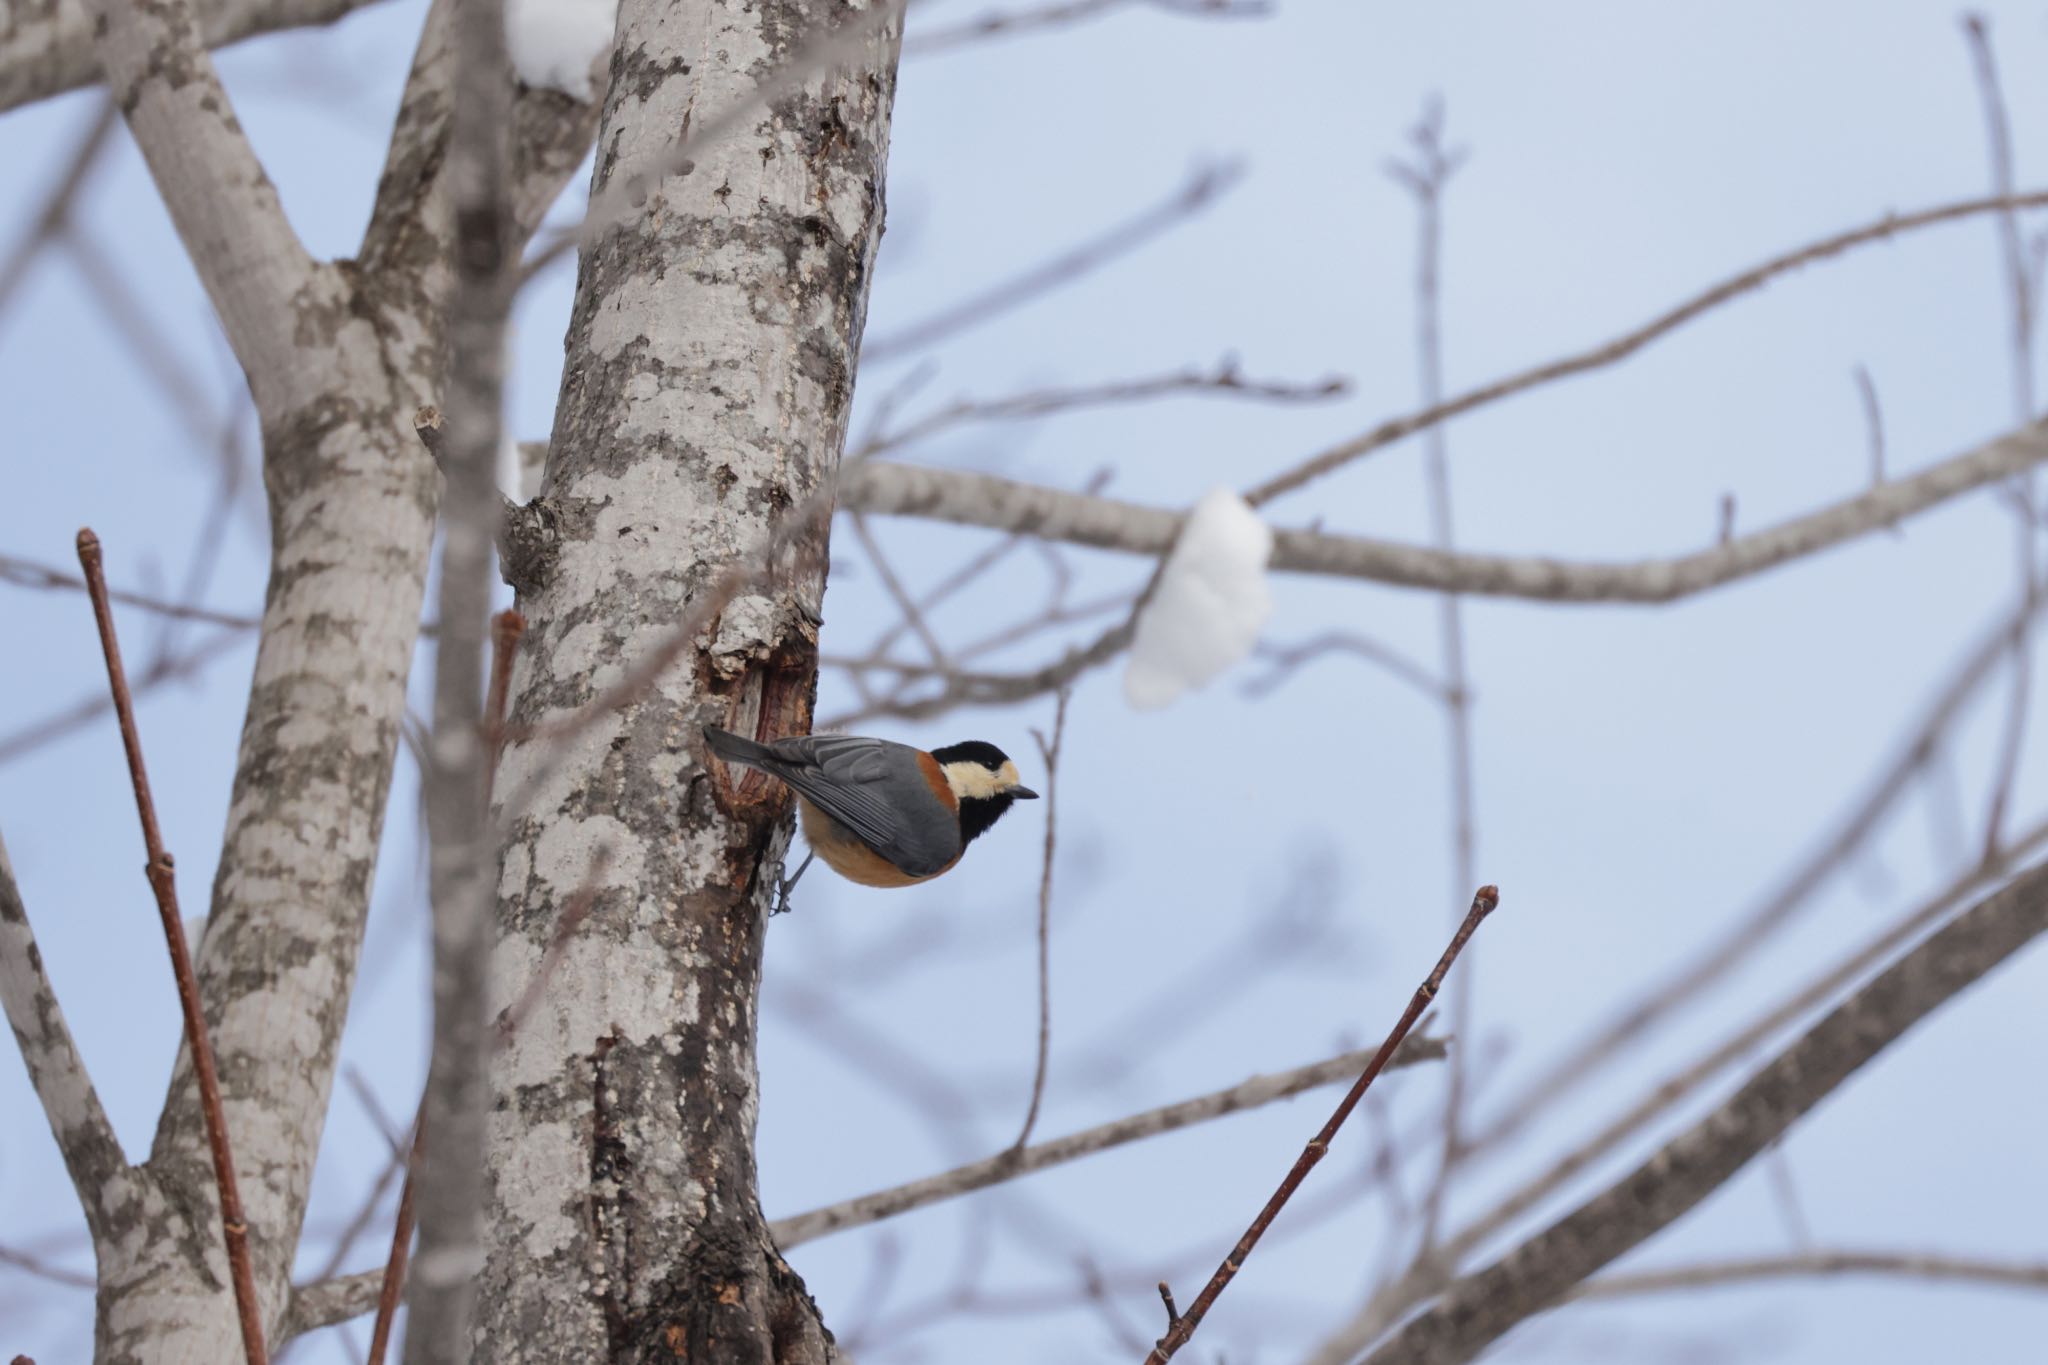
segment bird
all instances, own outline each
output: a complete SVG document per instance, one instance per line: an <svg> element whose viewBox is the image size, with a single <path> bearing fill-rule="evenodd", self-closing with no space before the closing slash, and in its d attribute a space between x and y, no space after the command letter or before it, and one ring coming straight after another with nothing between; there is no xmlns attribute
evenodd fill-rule
<svg viewBox="0 0 2048 1365"><path fill-rule="evenodd" d="M786 738L762 743L712 726L702 731L709 750L728 763L753 768L779 778L798 794L802 830L812 852L782 886L777 910L786 909L788 893L816 856L847 880L869 887L903 887L935 879L957 865L968 844L988 830L1017 800L1037 799L1038 793L1022 785L1015 763L996 745L970 740L929 751L879 738L829 734Z"/></svg>

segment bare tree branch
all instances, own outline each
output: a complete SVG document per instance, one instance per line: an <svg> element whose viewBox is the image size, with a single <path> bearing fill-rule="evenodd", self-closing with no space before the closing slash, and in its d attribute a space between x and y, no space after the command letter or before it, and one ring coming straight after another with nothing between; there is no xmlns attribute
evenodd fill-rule
<svg viewBox="0 0 2048 1365"><path fill-rule="evenodd" d="M1368 1365L1453 1365L1470 1360L1522 1321L1564 1300L1578 1283L1687 1213L1874 1056L2048 929L2048 865L2041 864L1966 911L1845 1001L1771 1061L1722 1105L1657 1151L1648 1161L1491 1265L1454 1281L1437 1301L1403 1326L1367 1358Z"/></svg>
<svg viewBox="0 0 2048 1365"><path fill-rule="evenodd" d="M0 30L0 113L97 82L101 76L100 58L93 46L93 16L85 0L14 0L7 22ZM206 48L224 47L251 37L292 28L330 24L378 0L195 0L200 36Z"/></svg>
<svg viewBox="0 0 2048 1365"><path fill-rule="evenodd" d="M495 735L485 734L483 661L494 532L500 520L495 473L503 421L504 339L520 239L510 204L512 85L501 0L465 0L452 17L454 62L446 177L454 224L451 255L456 277L448 333L452 353L447 384L450 424L442 516L443 538L430 762L424 774L433 918L433 1053L416 1131L433 1139L416 1158L419 1244L408 1285L407 1365L462 1365L470 1359L473 1304L484 1255L484 1157L488 1105L490 920L498 861L486 804Z"/></svg>
<svg viewBox="0 0 2048 1365"><path fill-rule="evenodd" d="M96 722L113 711L112 701L102 692L95 692L52 714L0 736L0 764L5 764ZM220 656L246 646L247 636L241 629L221 630L188 648L156 659L133 680L132 690L139 697L170 682L192 677Z"/></svg>
<svg viewBox="0 0 2048 1365"><path fill-rule="evenodd" d="M1795 912L1870 836L1935 750L1941 737L1962 714L1966 704L1988 680L2013 639L2026 627L2033 612L2024 610L2002 622L1973 645L1837 825L1804 857L1773 891L1717 935L1710 948L1676 972L1647 985L1637 999L1610 1018L1581 1047L1539 1073L1487 1128L1472 1137L1474 1148L1499 1146L1542 1110L1584 1082L1609 1057L1645 1035L1655 1024L1722 979L1729 970L1769 942Z"/></svg>
<svg viewBox="0 0 2048 1365"><path fill-rule="evenodd" d="M1089 1129L968 1164L943 1173L773 1222L769 1227L778 1245L785 1250L833 1233L873 1223L1099 1152L1297 1095L1311 1089L1355 1078L1373 1056L1376 1049L1361 1049L1292 1070L1255 1076L1223 1090L1128 1116ZM1443 1058L1447 1050L1444 1040L1418 1035L1404 1043L1388 1063L1389 1070Z"/></svg>
<svg viewBox="0 0 2048 1365"><path fill-rule="evenodd" d="M2037 424L1817 511L1691 554L1632 562L1588 563L1538 557L1452 553L1406 544L1306 530L1278 530L1270 568L1276 571L1363 579L1409 587L1556 602L1665 603L1716 588L1857 537L2048 461L2048 426ZM840 487L840 505L872 515L899 515L1024 533L1055 541L1149 556L1167 553L1185 520L1184 513L956 470L869 460L846 470Z"/></svg>
<svg viewBox="0 0 2048 1365"><path fill-rule="evenodd" d="M1388 164L1389 175L1409 190L1417 205L1416 340L1421 404L1426 408L1440 407L1444 389L1439 284L1443 234L1441 205L1448 183L1465 158L1464 150L1444 145L1444 104L1433 95L1410 134L1415 160ZM1449 797L1451 892L1445 904L1455 924L1463 894L1477 881L1472 708L1462 607L1457 591L1446 591L1437 598ZM1449 1058L1438 1169L1421 1203L1420 1235L1424 1248L1434 1245L1439 1233L1444 1202L1463 1154L1464 1115L1470 1058L1462 1048ZM1449 554L1455 547L1453 503L1445 423L1434 424L1424 432L1424 464L1430 524L1435 548ZM1448 1026L1454 1036L1470 1037L1476 952L1450 990Z"/></svg>
<svg viewBox="0 0 2048 1365"><path fill-rule="evenodd" d="M903 46L905 57L936 55L992 39L1031 34L1077 25L1135 5L1135 0L1058 0L1038 8L991 12L951 26L908 35ZM1229 19L1261 18L1273 13L1269 0L1152 0L1149 9L1183 16Z"/></svg>
<svg viewBox="0 0 2048 1365"><path fill-rule="evenodd" d="M97 1278L90 1274L71 1270L49 1263L41 1257L0 1245L0 1264L29 1275L69 1288L90 1290L97 1286Z"/></svg>
<svg viewBox="0 0 2048 1365"><path fill-rule="evenodd" d="M1602 1299L1726 1286L1770 1279L1872 1275L1927 1281L2040 1291L2048 1290L2048 1263L2025 1263L1940 1254L1884 1251L1819 1250L1790 1255L1731 1259L1665 1269L1597 1277L1579 1286L1570 1296L1574 1300Z"/></svg>
<svg viewBox="0 0 2048 1365"><path fill-rule="evenodd" d="M303 1334L349 1321L376 1308L385 1271L379 1268L293 1287L288 1308L274 1335L279 1347Z"/></svg>
<svg viewBox="0 0 2048 1365"><path fill-rule="evenodd" d="M1438 1259L1453 1265L1494 1237L1713 1078L1766 1043L1777 1032L1828 1001L1945 917L1971 895L1978 894L2011 860L2029 856L2048 836L2048 823L2042 823L2015 840L2007 858L1995 866L1975 866L1927 900L1651 1090L1613 1120L1502 1199L1444 1243Z"/></svg>
<svg viewBox="0 0 2048 1365"><path fill-rule="evenodd" d="M64 166L23 236L0 266L0 309L5 309L36 259L71 223L71 208L109 142L109 137L119 117L111 100L101 99L81 139L63 159ZM4 51L9 40L0 37L0 51Z"/></svg>
<svg viewBox="0 0 2048 1365"><path fill-rule="evenodd" d="M1234 162L1199 168L1180 189L1163 201L1040 264L963 299L936 314L904 326L900 331L865 338L862 348L862 361L871 364L923 349L1039 297L1105 265L1209 207L1243 179L1244 168Z"/></svg>
<svg viewBox="0 0 2048 1365"><path fill-rule="evenodd" d="M1444 979L1479 926L1499 904L1499 893L1493 885L1478 888L1468 911L1430 973L1412 995L1401 1016L1324 1125L1312 1137L1275 1190L1184 1313L1172 1313L1167 1330L1146 1358L1146 1365L1163 1365L1186 1344L1223 1291L1231 1284L1258 1242L1316 1164L1326 1155L1330 1144L1425 1010L1435 1000Z"/></svg>
<svg viewBox="0 0 2048 1365"><path fill-rule="evenodd" d="M1340 398L1349 391L1349 381L1334 375L1305 383L1245 378L1234 361L1227 359L1209 371L1191 368L1159 375L1066 388L1041 389L987 400L959 399L892 431L880 420L872 433L847 453L848 462L898 450L959 426L980 423L1027 420L1095 407L1133 404L1180 396L1236 398L1282 404L1314 403Z"/></svg>
<svg viewBox="0 0 2048 1365"><path fill-rule="evenodd" d="M321 273L293 232L274 188L250 146L209 57L188 0L84 0L97 34L94 46L108 82L235 353L248 376L260 412L276 417L287 395L280 390L280 360L299 350L294 307Z"/></svg>
<svg viewBox="0 0 2048 1365"><path fill-rule="evenodd" d="M168 619L209 623L240 630L255 630L260 624L259 618L175 602L132 591L109 589L108 594L111 601L145 610ZM0 581L31 589L85 591L87 585L79 576L34 561L0 553Z"/></svg>
<svg viewBox="0 0 2048 1365"><path fill-rule="evenodd" d="M96 1245L110 1234L122 1208L134 1198L130 1168L67 1025L44 966L4 845L0 840L0 998L27 1071L77 1194Z"/></svg>
<svg viewBox="0 0 2048 1365"><path fill-rule="evenodd" d="M2014 420L2022 424L2034 420L2034 303L2030 264L2016 209L2008 207L1998 215L1997 224L2011 307L2010 344ZM2022 631L2013 641L2007 714L1985 821L1984 844L1988 851L1998 846L2018 772L2030 708L2033 661L2029 632ZM1985 112L1993 192L2010 196L2014 180L2010 127L1987 22L1981 14L1969 13L1962 20ZM2012 481L2017 578L2020 595L2029 606L2041 590L2036 537L2039 529L2034 474L2030 471Z"/></svg>
<svg viewBox="0 0 2048 1365"><path fill-rule="evenodd" d="M1443 702L1450 689L1423 666L1381 642L1347 631L1327 631L1292 645L1260 644L1254 651L1256 657L1273 665L1269 673L1247 680L1243 690L1246 697L1257 698L1271 693L1306 665L1328 654L1346 654L1359 657L1391 674L1432 701Z"/></svg>
<svg viewBox="0 0 2048 1365"><path fill-rule="evenodd" d="M1389 420L1351 440L1345 441L1258 485L1245 496L1256 507L1314 481L1355 460L1417 432L1470 411L1542 385L1619 362L1645 346L1732 299L1759 288L1776 277L1894 235L1982 214L2048 205L2048 189L2021 194L1967 200L1900 215L1888 214L1879 220L1793 250L1714 285L1637 328L1596 347L1506 377L1411 414Z"/></svg>
<svg viewBox="0 0 2048 1365"><path fill-rule="evenodd" d="M1051 740L1035 729L1032 733L1039 749L1045 775L1045 830L1037 905L1037 930L1038 1027L1034 1071L1026 1115L1012 1150L1023 1151L1035 1128L1042 1103L1049 1067L1051 1028L1050 941L1051 896L1056 848L1060 760L1071 693L1064 689L1058 694Z"/></svg>

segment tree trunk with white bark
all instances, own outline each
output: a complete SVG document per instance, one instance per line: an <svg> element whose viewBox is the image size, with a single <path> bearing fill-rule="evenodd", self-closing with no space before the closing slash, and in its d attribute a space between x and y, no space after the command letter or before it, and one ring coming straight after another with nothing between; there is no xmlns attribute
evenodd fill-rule
<svg viewBox="0 0 2048 1365"><path fill-rule="evenodd" d="M699 731L708 724L766 736L805 733L810 723L824 572L822 518L720 612L653 686L618 709L584 710L661 643L733 563L761 555L779 523L832 477L841 450L882 207L899 20L843 4L629 1L622 8L592 201L637 185L622 221L597 228L583 259L544 494L559 544L519 603L530 624L513 680L512 734L496 779L506 843L492 971L495 1008L514 1000L534 976L569 898L593 890L594 905L498 1060L488 1158L488 1262L480 1286L477 1358L498 1361L644 1360L823 1362L834 1353L814 1305L769 1238L755 1188L756 1010L765 925L789 831L783 796L708 766ZM852 24L869 35L678 161L674 139L750 99L762 77L792 59L802 35ZM548 730L579 714L588 722L569 737Z"/></svg>

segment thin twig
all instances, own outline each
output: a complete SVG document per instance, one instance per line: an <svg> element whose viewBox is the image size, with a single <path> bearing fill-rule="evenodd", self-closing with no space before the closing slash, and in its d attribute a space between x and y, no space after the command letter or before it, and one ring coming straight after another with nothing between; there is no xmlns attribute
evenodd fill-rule
<svg viewBox="0 0 2048 1365"><path fill-rule="evenodd" d="M1128 405L1177 396L1219 396L1288 404L1305 404L1339 399L1349 393L1349 381L1335 374L1309 382L1247 379L1233 359L1227 358L1210 370L1188 369L1136 379L1114 381L1078 387L1035 390L994 399L959 399L891 432L879 421L876 430L848 453L847 460L864 459L911 445L961 425L1027 420L1103 406Z"/></svg>
<svg viewBox="0 0 2048 1365"><path fill-rule="evenodd" d="M1442 102L1432 96L1410 135L1415 147L1415 163L1393 162L1387 170L1414 195L1419 218L1415 295L1420 400L1425 408L1440 406L1443 392L1440 286L1443 193L1465 156L1464 150L1444 146ZM1449 775L1452 896L1450 909L1476 879L1474 770L1470 687L1466 672L1465 634L1460 596L1455 590L1438 594L1439 641ZM1444 1200L1462 1155L1463 1116L1468 1086L1468 1048L1459 1048L1449 1057L1438 1169L1422 1201L1421 1239L1425 1249L1433 1246L1439 1233ZM1455 551L1454 519L1445 423L1437 423L1425 432L1425 473L1434 548L1446 554ZM1474 967L1470 964L1451 992L1449 1032L1463 1039L1470 1033Z"/></svg>
<svg viewBox="0 0 2048 1365"><path fill-rule="evenodd" d="M505 719L508 709L510 680L515 655L526 628L525 618L516 610L506 609L493 616L491 631L492 651L491 668L486 698L484 721L487 752L484 781L484 802L487 808L493 793L497 768L505 740Z"/></svg>
<svg viewBox="0 0 2048 1365"><path fill-rule="evenodd" d="M513 97L502 0L471 0L453 7L450 43L454 55L446 149L453 224L454 289L448 305L445 444L437 617L443 628L435 653L430 761L422 775L428 842L433 972L431 1058L416 1131L433 1138L413 1159L418 1255L407 1288L406 1365L458 1365L471 1359L470 1335L487 1235L485 1173L490 1104L488 1071L494 1038L488 1011L491 915L501 843L488 805L494 757L503 729L487 721L483 695L494 687L485 665L494 544L506 519L494 472L503 437L506 336L521 237L513 209ZM492 658L509 657L519 632L493 629Z"/></svg>
<svg viewBox="0 0 2048 1365"><path fill-rule="evenodd" d="M905 624L924 646L930 657L933 667L943 672L951 668L946 652L916 601L908 592L870 529L864 516L857 511L850 514L850 520L855 534L885 589L900 611Z"/></svg>
<svg viewBox="0 0 2048 1365"><path fill-rule="evenodd" d="M33 223L0 266L0 310L7 308L15 291L42 250L71 224L73 205L107 145L119 116L114 100L103 96L97 100L83 136L64 158L65 170L57 177Z"/></svg>
<svg viewBox="0 0 2048 1365"><path fill-rule="evenodd" d="M1021 1155L1011 1150L939 1174L772 1222L769 1230L778 1247L785 1252L800 1244L840 1231L871 1224L1093 1154L1283 1099L1351 1077L1377 1057L1377 1051L1356 1050L1285 1072L1254 1076L1226 1089L1127 1116L1027 1148ZM1400 1047L1384 1069L1395 1069L1442 1058L1448 1050L1443 1040L1417 1035Z"/></svg>
<svg viewBox="0 0 2048 1365"><path fill-rule="evenodd" d="M1860 364L1855 367L1854 373L1868 433L1871 472L1870 485L1873 489L1886 483L1886 448L1882 409L1873 379L1867 367Z"/></svg>
<svg viewBox="0 0 2048 1365"><path fill-rule="evenodd" d="M145 610L169 619L210 623L239 630L255 630L261 625L260 618L175 602L137 592L110 588L107 593L111 601ZM16 556L0 554L0 581L29 589L86 591L86 583L82 578L43 564Z"/></svg>
<svg viewBox="0 0 2048 1365"><path fill-rule="evenodd" d="M1133 0L1063 0L1034 9L992 12L945 28L908 36L903 43L904 57L920 57L940 54L991 39L1070 26L1131 6ZM1155 3L1148 8L1178 15L1227 19L1264 17L1274 12L1268 0L1185 0L1181 3Z"/></svg>
<svg viewBox="0 0 2048 1365"><path fill-rule="evenodd" d="M1181 1316L1168 1282L1162 1279L1156 1286L1167 1316L1167 1325L1169 1331L1178 1325Z"/></svg>
<svg viewBox="0 0 2048 1365"><path fill-rule="evenodd" d="M392 1244L379 1284L372 1335L366 1360L368 1365L383 1365L397 1308L401 1299L407 1272L416 1217L415 1204L415 1179L424 1150L426 1135L424 1108L416 1121L394 1226Z"/></svg>
<svg viewBox="0 0 2048 1365"><path fill-rule="evenodd" d="M1260 699L1278 689L1308 664L1327 654L1353 654L1381 668L1435 702L1444 702L1449 692L1445 684L1428 670L1391 647L1354 632L1333 629L1288 646L1263 642L1254 647L1254 658L1271 663L1271 672L1246 680L1241 690L1246 699Z"/></svg>
<svg viewBox="0 0 2048 1365"><path fill-rule="evenodd" d="M101 542L89 528L78 532L77 548L99 632L148 859L146 873L160 912L201 1100L202 1111L218 1187L223 1237L230 1268L245 1355L249 1365L264 1365L267 1355L248 1242L248 1233L233 1164L214 1056L178 905L172 856L163 846L104 579Z"/></svg>
<svg viewBox="0 0 2048 1365"><path fill-rule="evenodd" d="M1421 410L1388 420L1358 436L1331 447L1252 489L1246 497L1255 507L1300 488L1372 452L1459 415L1539 386L1622 361L1643 347L1730 300L1757 289L1778 276L1898 234L1987 213L2048 206L2048 189L2013 195L1998 195L1951 203L1902 215L1888 214L1878 220L1792 250L1712 286L1635 329L1592 348L1505 377Z"/></svg>
<svg viewBox="0 0 2048 1365"><path fill-rule="evenodd" d="M1850 1275L1876 1275L2005 1288L2048 1290L2048 1263L2023 1263L1926 1253L1836 1250L1803 1252L1795 1255L1741 1258L1596 1278L1581 1284L1570 1296L1575 1299L1609 1298L1734 1285L1764 1279Z"/></svg>
<svg viewBox="0 0 2048 1365"><path fill-rule="evenodd" d="M1056 844L1056 824L1059 764L1071 691L1065 687L1058 693L1051 741L1034 729L1033 734L1045 768L1045 831L1037 917L1038 1032L1035 1067L1027 1113L1012 1150L1022 1153L1031 1137L1040 1112L1049 1066L1051 1005L1049 975L1049 948L1051 893Z"/></svg>
<svg viewBox="0 0 2048 1365"><path fill-rule="evenodd" d="M97 1287L98 1281L95 1275L52 1265L35 1255L0 1245L0 1264L65 1287L91 1290Z"/></svg>
<svg viewBox="0 0 2048 1365"><path fill-rule="evenodd" d="M2015 209L2007 206L1996 217L2011 306L2010 337L2013 413L2019 423L2031 422L2035 413L2033 346L2034 312L2030 265ZM2000 842L2018 772L2028 719L2033 665L2030 635L2024 630L2012 642L2009 698L1998 761L1987 806L1983 841L1987 856ZM1984 108L1993 192L2010 196L2014 177L2009 121L1987 23L1981 14L1969 13L1962 22ZM2034 474L2030 471L2014 479L2009 488L2016 506L2015 542L2019 588L2023 601L2030 605L2041 591L2036 537L2038 532Z"/></svg>
<svg viewBox="0 0 2048 1365"><path fill-rule="evenodd" d="M898 331L865 339L861 349L862 362L870 364L925 348L1041 296L1125 254L1208 207L1243 179L1244 167L1238 162L1199 167L1183 186L1166 199L1085 242Z"/></svg>
<svg viewBox="0 0 2048 1365"><path fill-rule="evenodd" d="M114 709L110 697L97 694L84 696L66 708L0 736L0 765L9 762L90 725ZM156 659L131 683L131 696L142 696L172 681L192 676L217 658L250 643L240 630L218 631L184 652Z"/></svg>
<svg viewBox="0 0 2048 1365"><path fill-rule="evenodd" d="M1481 922L1496 908L1499 898L1497 887L1490 885L1479 888L1465 917L1431 973L1414 993L1405 1011L1365 1069L1318 1133L1312 1138L1275 1191L1184 1314L1179 1316L1146 1359L1148 1365L1162 1365L1184 1346L1282 1208L1326 1152L1332 1139L1425 1009L1435 997L1445 977Z"/></svg>
<svg viewBox="0 0 2048 1365"><path fill-rule="evenodd" d="M392 1117L385 1112L362 1072L351 1063L343 1067L343 1078L372 1122L384 1136L394 1162L402 1163L406 1158L409 1147L409 1127L402 1130Z"/></svg>

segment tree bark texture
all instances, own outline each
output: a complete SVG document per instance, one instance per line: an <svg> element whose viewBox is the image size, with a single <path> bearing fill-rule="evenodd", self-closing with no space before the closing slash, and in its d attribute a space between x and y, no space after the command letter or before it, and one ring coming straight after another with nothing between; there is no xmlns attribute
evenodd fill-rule
<svg viewBox="0 0 2048 1365"><path fill-rule="evenodd" d="M87 85L102 78L93 37L94 20L84 0L13 0L0 15L0 113ZM258 35L296 27L331 24L376 0L199 0L194 6L202 40L209 49L221 47Z"/></svg>
<svg viewBox="0 0 2048 1365"><path fill-rule="evenodd" d="M197 971L218 1065L266 1326L280 1323L354 978L410 672L437 503L437 473L412 430L412 412L436 398L443 361L452 216L444 173L451 61L443 37L450 0L434 6L396 125L372 231L357 262L315 263L305 255L240 130L187 5L86 0L96 15L98 59L245 370L261 421L272 540L271 572L221 857ZM85 1198L102 1201L96 1359L208 1365L237 1355L239 1338L220 1239L217 1194L187 1051L181 1051L148 1163ZM580 159L592 121L550 93L525 96L514 122L519 241Z"/></svg>
<svg viewBox="0 0 2048 1365"><path fill-rule="evenodd" d="M753 1143L757 1111L756 1010L766 914L790 831L784 797L765 782L710 768L698 732L708 723L768 737L809 730L824 572L824 524L734 599L651 689L566 736L552 733L672 635L688 607L833 474L841 450L881 212L900 17L826 0L626 0L591 192L638 185L632 208L585 243L545 488L561 540L547 577L520 600L530 628L515 673L511 735L496 782L505 847L492 969L493 1008L514 1000L536 972L566 901L590 884L595 905L497 1062L487 1163L489 1255L480 1288L477 1358L498 1361L824 1362L834 1353L809 1295L773 1247L758 1203ZM823 31L869 33L846 64L814 71L681 159L677 140L746 101Z"/></svg>

